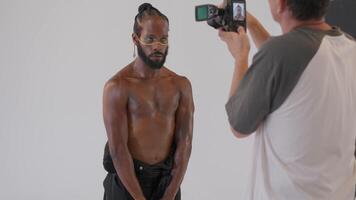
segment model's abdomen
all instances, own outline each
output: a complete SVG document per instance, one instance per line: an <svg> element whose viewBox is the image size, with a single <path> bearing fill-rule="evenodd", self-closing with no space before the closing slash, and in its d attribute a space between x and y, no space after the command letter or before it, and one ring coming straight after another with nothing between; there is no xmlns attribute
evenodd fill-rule
<svg viewBox="0 0 356 200"><path fill-rule="evenodd" d="M174 115L169 116L157 113L150 116L140 117L136 118L132 116L129 121L129 133L128 146L131 153L132 157L138 160L145 162L149 164L154 164L159 162L165 159L170 153L174 137L175 119Z"/></svg>

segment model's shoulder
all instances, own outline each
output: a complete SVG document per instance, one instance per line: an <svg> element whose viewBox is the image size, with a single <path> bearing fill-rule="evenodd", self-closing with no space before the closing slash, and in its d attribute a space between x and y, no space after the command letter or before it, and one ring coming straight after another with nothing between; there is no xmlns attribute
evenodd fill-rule
<svg viewBox="0 0 356 200"><path fill-rule="evenodd" d="M133 66L131 62L130 64L124 67L114 75L111 79L117 79L119 80L128 78L132 76L132 70L133 72L132 68Z"/></svg>
<svg viewBox="0 0 356 200"><path fill-rule="evenodd" d="M128 79L126 78L130 77L131 71L131 65L129 65L123 68L113 76L105 83L104 90L107 92L120 90L124 90L127 88L128 84Z"/></svg>
<svg viewBox="0 0 356 200"><path fill-rule="evenodd" d="M180 82L189 82L189 79L187 77L180 75L176 73L171 70L169 70L169 69L165 67L161 69L164 71L162 71L163 76L168 77L170 77L174 79L175 81Z"/></svg>
<svg viewBox="0 0 356 200"><path fill-rule="evenodd" d="M177 75L177 79L181 84L186 85L190 85L190 80L185 76Z"/></svg>
<svg viewBox="0 0 356 200"><path fill-rule="evenodd" d="M171 70L166 67L162 67L161 71L161 75L164 77L170 77L174 78L178 76L178 74L177 74Z"/></svg>
<svg viewBox="0 0 356 200"><path fill-rule="evenodd" d="M189 79L185 76L177 75L175 79L176 79L176 82L178 86L181 89L179 90L186 91L191 91L192 89L191 83Z"/></svg>

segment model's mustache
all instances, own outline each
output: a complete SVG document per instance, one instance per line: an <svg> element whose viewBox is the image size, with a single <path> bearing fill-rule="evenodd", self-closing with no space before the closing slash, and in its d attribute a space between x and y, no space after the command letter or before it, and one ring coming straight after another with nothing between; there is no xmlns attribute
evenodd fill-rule
<svg viewBox="0 0 356 200"><path fill-rule="evenodd" d="M154 52L156 53L152 53L150 56L150 57L153 56L162 56L163 58L164 54L160 52Z"/></svg>

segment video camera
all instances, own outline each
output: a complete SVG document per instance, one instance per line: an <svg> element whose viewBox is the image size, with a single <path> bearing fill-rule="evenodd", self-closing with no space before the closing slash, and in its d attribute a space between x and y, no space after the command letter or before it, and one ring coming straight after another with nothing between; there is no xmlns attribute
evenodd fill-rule
<svg viewBox="0 0 356 200"><path fill-rule="evenodd" d="M228 0L224 2L225 4L225 8L219 8L216 6L211 4L199 5L195 7L195 21L207 21L208 25L209 25L217 29L222 27L224 31L228 31L237 32L239 26L243 26L246 30L246 0Z"/></svg>

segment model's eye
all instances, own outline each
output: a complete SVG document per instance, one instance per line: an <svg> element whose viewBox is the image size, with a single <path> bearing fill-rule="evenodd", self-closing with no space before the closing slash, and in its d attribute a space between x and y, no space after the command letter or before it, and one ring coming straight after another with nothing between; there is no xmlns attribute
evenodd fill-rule
<svg viewBox="0 0 356 200"><path fill-rule="evenodd" d="M154 42L155 41L154 38L149 36L150 37L145 37L144 40L144 42L150 44Z"/></svg>
<svg viewBox="0 0 356 200"><path fill-rule="evenodd" d="M168 44L168 38L163 38L159 41L163 44Z"/></svg>

